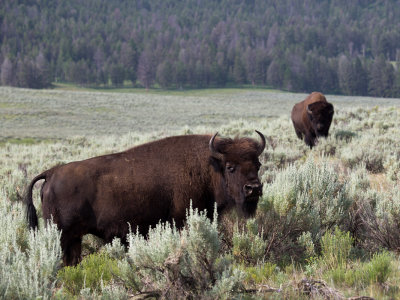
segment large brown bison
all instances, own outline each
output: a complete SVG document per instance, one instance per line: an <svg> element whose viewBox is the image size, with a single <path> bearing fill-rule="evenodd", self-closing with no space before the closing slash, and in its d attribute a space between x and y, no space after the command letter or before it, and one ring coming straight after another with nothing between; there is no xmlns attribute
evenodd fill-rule
<svg viewBox="0 0 400 300"><path fill-rule="evenodd" d="M304 100L294 105L291 116L295 131L299 139L304 139L305 143L311 148L315 145L317 138L321 136L327 137L334 113L334 109L332 104L328 102L323 94L318 92L313 92Z"/></svg>
<svg viewBox="0 0 400 300"><path fill-rule="evenodd" d="M154 226L161 221L174 221L178 227L182 227L191 200L194 208L205 209L211 219L216 202L218 213L235 206L245 216L254 215L262 188L258 175L260 164L258 157L263 152L265 145L265 137L257 131L261 139L261 143L249 138L219 138L215 136L201 135L175 136L140 145L123 152L91 158L54 167L35 177L29 185L26 199L28 220L30 228L37 228L38 222L35 208L32 201L32 190L36 181L44 179L41 191L42 208L44 220L52 218L62 232L61 241L64 265L75 265L80 261L82 236L89 233L101 237L108 243L116 236L124 241L130 225L133 230L139 229L140 234L146 235L150 226Z"/></svg>

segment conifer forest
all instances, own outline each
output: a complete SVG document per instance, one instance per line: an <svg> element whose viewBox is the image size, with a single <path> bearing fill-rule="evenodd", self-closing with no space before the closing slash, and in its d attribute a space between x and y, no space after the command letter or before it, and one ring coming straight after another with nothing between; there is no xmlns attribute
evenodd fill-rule
<svg viewBox="0 0 400 300"><path fill-rule="evenodd" d="M138 1L108 0L69 1L29 0L21 1L3 0L0 9L0 51L1 85L37 88L47 87L53 82L69 82L81 85L109 87L127 84L148 88L155 87L170 89L236 86L263 86L295 92L310 92L318 90L333 94L393 97L400 95L400 72L398 66L400 59L400 7L397 1L389 0L370 1L320 0L293 1L289 0L198 0L178 1L170 0Z"/></svg>

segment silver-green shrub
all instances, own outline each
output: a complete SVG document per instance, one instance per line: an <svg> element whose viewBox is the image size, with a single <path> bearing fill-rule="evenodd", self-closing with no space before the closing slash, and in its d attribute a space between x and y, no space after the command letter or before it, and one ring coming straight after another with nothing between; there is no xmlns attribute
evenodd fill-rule
<svg viewBox="0 0 400 300"><path fill-rule="evenodd" d="M371 137L366 136L358 140L357 147L354 142L349 144L341 150L341 158L346 165L351 168L354 168L363 162L367 170L373 173L381 173L384 169L384 163L386 154L384 149L389 146L375 141Z"/></svg>
<svg viewBox="0 0 400 300"><path fill-rule="evenodd" d="M105 245L103 249L107 254L110 257L114 259L121 259L125 258L126 254L126 250L124 245L121 242L119 238L114 238L112 242L108 244Z"/></svg>
<svg viewBox="0 0 400 300"><path fill-rule="evenodd" d="M315 246L310 232L308 231L302 233L297 240L298 244L304 248L305 250L305 255L306 259L310 259L316 255L315 250Z"/></svg>
<svg viewBox="0 0 400 300"><path fill-rule="evenodd" d="M385 248L389 250L396 250L400 248L400 189L395 187L389 191L377 191L369 190L369 192L364 194L363 198L359 203L360 208L359 212L363 233L363 246L371 251L376 251L382 248Z"/></svg>
<svg viewBox="0 0 400 300"><path fill-rule="evenodd" d="M358 109L345 112L339 122L341 128L334 134L344 135L338 133L351 132L352 136L348 144L341 148L338 156L348 167L353 168L362 163L363 163L369 172L376 173L383 172L391 166L398 156L398 146L400 142L399 111L397 108L383 109L377 107L370 109Z"/></svg>
<svg viewBox="0 0 400 300"><path fill-rule="evenodd" d="M51 221L46 227L36 231L28 231L26 225L24 210L21 203L11 203L5 198L5 193L2 189L0 196L0 294L0 298L17 299L34 299L38 298L47 299L51 298L56 282L56 276L61 260L61 254L60 239L61 233Z"/></svg>
<svg viewBox="0 0 400 300"><path fill-rule="evenodd" d="M129 246L128 259L131 267L125 276L137 281L135 285L140 292L155 292L165 298L209 297L213 299L223 299L228 298L240 290L243 277L241 272L232 268L233 260L218 256L221 245L221 241L217 230L216 213L212 222L207 218L205 213L190 209L187 218L187 225L179 232L174 225L167 223L158 225L150 230L146 239L138 233L132 233L128 235Z"/></svg>
<svg viewBox="0 0 400 300"><path fill-rule="evenodd" d="M359 246L373 252L378 250L383 247L389 249L398 249L400 246L400 240L396 237L400 236L400 190L396 184L391 182L386 182L387 188L378 190L373 187L375 177L368 172L362 163L349 175L348 182L348 189L350 198L354 201L351 211L348 225L354 236ZM379 177L384 179L386 177Z"/></svg>
<svg viewBox="0 0 400 300"><path fill-rule="evenodd" d="M377 201L376 206L376 214L377 218L382 219L386 219L392 225L396 226L400 225L400 190L399 185L389 191L379 193L381 194L380 201Z"/></svg>
<svg viewBox="0 0 400 300"><path fill-rule="evenodd" d="M387 171L387 175L388 179L396 183L400 184L400 148L399 151L397 154L387 158L387 160L385 162L385 168Z"/></svg>
<svg viewBox="0 0 400 300"><path fill-rule="evenodd" d="M346 183L343 179L341 180L334 168L325 157L319 157L317 162L311 155L303 164L298 167L291 165L277 174L275 180L264 188L263 195L259 203L258 216L259 223L264 225L265 238L271 242L285 238L286 245L295 242L303 232L310 232L314 244L318 245L321 237L327 230L335 225L340 224L348 217L348 213L353 201L349 196Z"/></svg>

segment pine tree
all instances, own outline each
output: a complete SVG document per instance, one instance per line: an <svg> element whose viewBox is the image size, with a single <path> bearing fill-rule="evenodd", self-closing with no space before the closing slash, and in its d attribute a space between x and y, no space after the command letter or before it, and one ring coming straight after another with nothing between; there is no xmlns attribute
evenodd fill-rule
<svg viewBox="0 0 400 300"><path fill-rule="evenodd" d="M38 75L38 84L39 88L44 88L50 86L52 80L51 79L51 74L50 65L41 51L39 53L35 60L35 64L38 72L37 77Z"/></svg>
<svg viewBox="0 0 400 300"><path fill-rule="evenodd" d="M371 66L370 74L369 87L368 86L369 95L379 97L392 97L392 92L394 80L394 70L393 66L389 63L387 63L383 55L382 55L375 59Z"/></svg>
<svg viewBox="0 0 400 300"><path fill-rule="evenodd" d="M129 43L131 44L125 43L123 43L121 47L120 58L120 60L121 64L125 71L125 79L129 80L134 84L136 83L137 75L137 55L136 48L134 42Z"/></svg>
<svg viewBox="0 0 400 300"><path fill-rule="evenodd" d="M273 60L269 66L267 72L267 83L273 87L275 88L279 88L283 86L284 72L284 67L283 63L279 60Z"/></svg>
<svg viewBox="0 0 400 300"><path fill-rule="evenodd" d="M158 65L156 75L156 80L159 85L163 88L170 88L173 82L173 75L172 77L173 71L173 67L169 60L166 60Z"/></svg>
<svg viewBox="0 0 400 300"><path fill-rule="evenodd" d="M342 93L347 95L351 95L352 87L353 74L351 61L345 55L341 55L338 62L338 72L339 86L341 90Z"/></svg>
<svg viewBox="0 0 400 300"><path fill-rule="evenodd" d="M247 80L254 86L256 81L257 69L256 54L254 50L249 47L245 50L247 51L244 53L246 72L247 74Z"/></svg>
<svg viewBox="0 0 400 300"><path fill-rule="evenodd" d="M22 87L33 88L40 88L37 83L37 71L35 67L35 65L30 59L26 58L24 59L19 59L17 63L17 82L18 86Z"/></svg>
<svg viewBox="0 0 400 300"><path fill-rule="evenodd" d="M393 87L393 97L399 98L400 96L400 68L398 65L395 72L395 75Z"/></svg>
<svg viewBox="0 0 400 300"><path fill-rule="evenodd" d="M2 85L12 86L16 84L16 77L14 67L11 61L8 57L6 57L1 65L0 70L0 81Z"/></svg>
<svg viewBox="0 0 400 300"><path fill-rule="evenodd" d="M154 59L152 56L152 52L149 50L144 50L141 54L139 59L138 66L138 78L139 80L147 90L148 90L155 80L155 64Z"/></svg>
<svg viewBox="0 0 400 300"><path fill-rule="evenodd" d="M246 81L246 71L241 59L239 55L236 55L233 68L233 75L234 81L238 84L244 84Z"/></svg>
<svg viewBox="0 0 400 300"><path fill-rule="evenodd" d="M125 75L124 69L122 65L120 64L112 64L110 70L110 76L112 84L117 87L122 86L124 81Z"/></svg>
<svg viewBox="0 0 400 300"><path fill-rule="evenodd" d="M85 85L93 81L89 80L91 79L92 72L91 72L87 63L85 60L81 60L77 62L72 62L69 64L69 68L67 74L67 79L72 82L76 83L80 85Z"/></svg>
<svg viewBox="0 0 400 300"><path fill-rule="evenodd" d="M353 63L352 67L353 67L352 75L353 85L353 90L351 91L351 95L367 95L368 91L368 78L367 73L363 66L362 65L361 60L357 57Z"/></svg>

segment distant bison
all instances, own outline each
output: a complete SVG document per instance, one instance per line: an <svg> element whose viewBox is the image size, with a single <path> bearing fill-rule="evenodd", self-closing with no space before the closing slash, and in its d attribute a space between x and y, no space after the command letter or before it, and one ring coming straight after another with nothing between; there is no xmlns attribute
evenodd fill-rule
<svg viewBox="0 0 400 300"><path fill-rule="evenodd" d="M334 109L332 104L328 102L323 94L318 92L312 92L305 100L294 105L292 110L291 117L296 133L299 139L304 139L305 143L311 148L315 145L317 138L321 136L327 137L334 113Z"/></svg>
<svg viewBox="0 0 400 300"><path fill-rule="evenodd" d="M265 146L265 137L257 131L261 139L261 143L249 138L237 138L233 139L204 135L191 135L170 137L138 146L123 152L91 158L54 167L35 177L29 185L26 199L28 220L30 228L37 228L38 222L35 208L32 201L32 190L36 181L44 179L41 191L42 208L44 220L52 218L62 232L61 241L64 265L75 265L80 261L82 236L89 233L101 237L108 243L116 236L124 241L130 225L133 230L139 229L140 234L146 235L150 226L154 226L160 221L174 221L178 228L182 226L186 216L186 211L191 201L194 208L207 211L208 217L212 217L215 202L219 213L235 206L241 214L247 217L255 213L259 197L262 193L262 185L258 176L260 166L259 157Z"/></svg>

